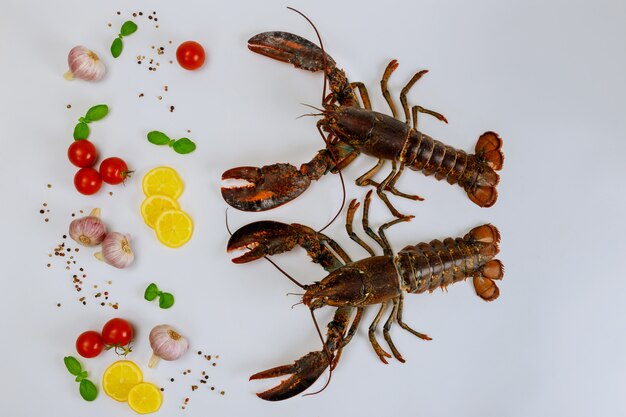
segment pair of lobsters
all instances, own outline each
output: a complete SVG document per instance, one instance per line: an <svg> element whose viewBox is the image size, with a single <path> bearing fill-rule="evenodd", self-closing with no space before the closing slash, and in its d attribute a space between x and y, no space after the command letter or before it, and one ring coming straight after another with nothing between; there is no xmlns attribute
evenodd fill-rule
<svg viewBox="0 0 626 417"><path fill-rule="evenodd" d="M495 300L500 293L494 280L500 280L505 272L502 263L496 258L500 236L495 226L488 224L471 229L465 236L407 246L394 255L384 232L389 226L412 219L402 214L388 200L387 193L415 200L422 198L397 191L395 184L406 167L462 187L473 202L482 207L491 207L497 200L498 171L503 165L502 140L495 132L486 132L478 139L474 154L468 154L436 140L417 130L418 113L431 115L445 122L443 115L420 106L409 107L406 96L413 85L426 71L416 73L399 94L405 120L401 122L386 83L398 64L394 59L388 64L381 81L382 92L391 110L393 117L372 110L367 90L362 83L348 81L345 73L323 49L302 37L284 32L265 32L252 37L247 44L250 50L312 72L323 71L331 92L324 96L318 127L327 145L313 159L299 168L283 163L260 167L238 167L226 171L221 178L246 180L248 185L221 189L227 204L244 211L264 211L291 201L307 189L311 182L330 172L336 173L349 164L362 152L379 160L373 168L356 180L357 185L372 186L396 219L380 226L376 234L369 225L368 216L372 190L368 192L364 201L362 225L365 231L383 250L380 256L353 231L352 223L359 204L353 199L347 208L346 229L351 238L372 256L354 262L332 238L303 225L261 221L246 225L235 232L228 241L228 250L249 249L246 253L232 260L236 263L243 263L289 251L297 245L305 249L313 261L321 265L329 274L321 281L308 285L297 284L305 291L301 302L313 311L324 306L336 307L335 315L329 325L322 350L306 354L291 365L281 366L255 374L250 379L258 379L291 375L274 388L258 394L261 399L275 401L287 399L308 389L328 367L334 370L343 349L355 334L365 307L376 304L381 307L368 331L369 339L378 357L385 363L392 353L398 361L405 362L388 333L394 322L421 339L430 340L428 336L414 330L405 323L402 317L404 294L430 292L471 277L478 296L487 301ZM391 310L382 330L391 354L382 348L374 335L386 310ZM371 179L387 160L392 161L392 171L379 183Z"/></svg>

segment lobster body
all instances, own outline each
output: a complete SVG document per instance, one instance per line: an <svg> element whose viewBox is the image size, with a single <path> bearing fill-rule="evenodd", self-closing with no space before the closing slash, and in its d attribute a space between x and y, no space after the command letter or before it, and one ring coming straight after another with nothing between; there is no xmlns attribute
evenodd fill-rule
<svg viewBox="0 0 626 417"><path fill-rule="evenodd" d="M362 82L349 82L344 71L336 66L335 61L315 44L299 36L284 32L265 32L250 38L248 45L250 50L268 57L293 64L297 68L313 72L324 71L331 92L323 101L322 119L318 121L318 126L328 133L327 148L319 152L310 162L302 164L299 169L290 164L275 164L262 167L236 167L223 172L222 180L237 179L249 181L245 186L222 187L222 196L232 206L243 211L262 211L277 207L296 198L314 182L329 172L336 172L349 164L361 153L377 158L377 165L358 179L356 185L376 187L377 193L395 217L402 217L387 198L386 192L414 200L421 200L420 196L407 194L396 189L394 185L406 167L462 187L472 201L481 207L490 207L497 201L498 171L503 165L502 140L496 133L489 131L480 136L473 155L440 142L417 130L417 113L428 114L447 123L443 115L419 106L409 108L406 96L412 86L428 71L424 70L415 74L399 94L406 121L399 120L395 105L387 88L387 81L398 65L395 59L389 63L381 81L382 92L394 117L372 110L368 92ZM371 179L385 161L392 161L392 170L382 182L376 182ZM360 93L361 103L356 96Z"/></svg>
<svg viewBox="0 0 626 417"><path fill-rule="evenodd" d="M369 340L380 360L385 363L392 356L379 345L375 335L378 325L386 309L391 306L391 312L383 328L383 335L394 357L400 361L405 362L392 340L389 331L393 322L423 340L431 340L428 336L412 329L402 319L404 292L419 294L445 287L471 277L477 295L485 301L494 301L500 294L495 281L503 278L504 270L501 262L493 258L498 254L499 232L492 224L486 224L472 229L463 237L438 240L407 246L395 255L384 234L384 230L394 224L406 221L411 217L402 218L383 224L375 234L368 225L368 214L371 191L366 196L363 213L363 227L367 234L383 248L383 256L376 256L371 247L352 232L352 221L359 204L352 200L347 211L346 229L351 238L373 256L353 261L338 244L326 236L304 225L262 221L249 224L236 231L228 241L228 250L249 249L243 255L233 258L234 263L244 263L289 251L298 246L304 248L312 261L321 265L329 274L320 281L305 286L290 278L304 290L302 301L312 311L327 306L336 307L334 318L329 324L323 351L310 352L290 365L284 365L255 374L250 379L261 379L292 374L289 378L270 390L257 394L264 399L274 401L289 398L309 388L329 366L334 369L344 347L356 332L364 309L371 305L380 304L380 309L368 331Z"/></svg>
<svg viewBox="0 0 626 417"><path fill-rule="evenodd" d="M480 137L476 147L477 154L469 154L438 141L395 118L375 111L351 106L331 106L321 124L326 130L358 151L379 159L398 161L415 171L421 171L426 177L434 174L437 180L446 179L449 184L457 183L464 188L471 200L483 207L493 206L497 198L496 187L500 179L494 169L500 169L502 164L501 139L493 132L487 132Z"/></svg>
<svg viewBox="0 0 626 417"><path fill-rule="evenodd" d="M318 283L306 286L306 292L303 297L303 303L313 309L327 305L337 307L347 306L360 307L388 302L398 297L404 292L420 294L427 291L431 292L438 288L445 288L451 284L473 277L477 294L488 302L498 298L499 292L492 280L502 278L501 262L492 259L498 252L499 233L493 225L484 225L471 230L464 238L437 240L406 247L394 256L375 256L352 262L333 271Z"/></svg>

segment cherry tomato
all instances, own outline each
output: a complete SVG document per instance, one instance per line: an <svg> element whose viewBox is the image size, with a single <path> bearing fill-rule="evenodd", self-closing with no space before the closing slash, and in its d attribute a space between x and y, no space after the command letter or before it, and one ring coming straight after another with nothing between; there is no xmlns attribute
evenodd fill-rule
<svg viewBox="0 0 626 417"><path fill-rule="evenodd" d="M115 346L125 346L129 344L133 337L133 328L126 320L119 318L115 318L108 321L104 326L102 330L102 338L105 344Z"/></svg>
<svg viewBox="0 0 626 417"><path fill-rule="evenodd" d="M90 195L94 194L99 191L102 185L102 179L99 173L95 169L91 168L81 168L75 175L74 180L74 184L76 189L82 194L86 195Z"/></svg>
<svg viewBox="0 0 626 417"><path fill-rule="evenodd" d="M103 351L104 345L101 335L97 332L92 330L91 331L87 331L78 336L76 343L76 349L79 354L80 355L86 358L92 358L97 356Z"/></svg>
<svg viewBox="0 0 626 417"><path fill-rule="evenodd" d="M123 159L115 157L111 157L106 159L102 161L99 168L99 172L102 178L105 183L114 185L119 184L125 181L129 177L132 172L128 170L128 166Z"/></svg>
<svg viewBox="0 0 626 417"><path fill-rule="evenodd" d="M182 68L189 70L195 70L199 68L204 64L205 58L205 52L202 46L198 42L192 41L185 41L176 49L176 57L179 64Z"/></svg>
<svg viewBox="0 0 626 417"><path fill-rule="evenodd" d="M68 151L68 157L71 163L76 166L81 168L93 166L96 161L97 157L97 152L95 147L92 143L87 140L76 140L69 146Z"/></svg>

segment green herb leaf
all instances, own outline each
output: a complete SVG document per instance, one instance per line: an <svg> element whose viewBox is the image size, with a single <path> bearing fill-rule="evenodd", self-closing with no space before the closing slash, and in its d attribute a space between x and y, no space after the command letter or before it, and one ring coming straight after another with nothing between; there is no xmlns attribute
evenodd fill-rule
<svg viewBox="0 0 626 417"><path fill-rule="evenodd" d="M147 134L148 141L153 144L158 145L164 145L170 142L170 138L165 134L161 132L157 131L152 131Z"/></svg>
<svg viewBox="0 0 626 417"><path fill-rule="evenodd" d="M122 26L120 32L121 36L127 36L133 34L137 29L137 25L132 21L126 21Z"/></svg>
<svg viewBox="0 0 626 417"><path fill-rule="evenodd" d="M144 294L144 298L148 301L152 301L159 295L159 291L157 286L155 283L151 283L146 289Z"/></svg>
<svg viewBox="0 0 626 417"><path fill-rule="evenodd" d="M160 295L159 302L159 307L163 309L167 309L171 307L174 303L174 297L171 293L164 292Z"/></svg>
<svg viewBox="0 0 626 417"><path fill-rule="evenodd" d="M65 365L71 375L78 376L82 371L82 367L78 360L72 356L68 356L64 358L64 361Z"/></svg>
<svg viewBox="0 0 626 417"><path fill-rule="evenodd" d="M115 38L111 45L111 46L110 50L113 57L116 58L120 56L122 52L123 48L123 43L121 39L119 38Z"/></svg>
<svg viewBox="0 0 626 417"><path fill-rule="evenodd" d="M108 114L109 110L108 106L104 104L100 104L90 108L87 112L85 118L89 121L97 121L103 119Z"/></svg>
<svg viewBox="0 0 626 417"><path fill-rule="evenodd" d="M80 140L87 139L89 135L90 131L89 126L84 122L79 122L75 127L74 129L73 136L75 140Z"/></svg>
<svg viewBox="0 0 626 417"><path fill-rule="evenodd" d="M187 138L181 138L174 143L172 147L173 147L174 151L180 154L187 154L193 152L196 148L196 146L194 142Z"/></svg>
<svg viewBox="0 0 626 417"><path fill-rule="evenodd" d="M80 383L79 388L79 392L83 399L87 401L91 401L95 400L98 394L97 388L91 381L87 379L83 379Z"/></svg>

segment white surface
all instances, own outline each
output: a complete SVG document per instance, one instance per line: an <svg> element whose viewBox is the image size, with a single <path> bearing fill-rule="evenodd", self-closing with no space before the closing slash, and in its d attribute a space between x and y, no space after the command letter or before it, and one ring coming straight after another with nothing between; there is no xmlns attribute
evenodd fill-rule
<svg viewBox="0 0 626 417"><path fill-rule="evenodd" d="M109 2L4 0L0 21L0 115L3 237L0 244L2 256L2 415L125 416L133 412L101 394L95 403L82 402L62 362L80 331L99 328L109 318L122 315L136 324L138 340L133 358L144 366L150 354L146 335L154 324L169 322L188 334L193 348L220 355L219 366L210 370L212 383L227 395L204 392L189 393L181 369L203 370L194 352L178 363L163 363L153 372L144 367L146 379L166 387L161 415L176 415L185 396L191 396L188 416L283 415L568 416L610 416L626 414L626 335L624 321L624 180L626 81L626 7L622 1L499 1L279 2ZM247 38L266 30L286 30L314 40L312 28L284 5L300 8L317 24L329 52L353 79L368 85L376 110L388 111L377 86L386 63L396 57L401 64L389 83L395 98L413 72L427 67L431 71L414 89L409 100L442 112L451 120L448 126L421 117L424 131L468 152L484 130L496 130L504 139L505 162L497 205L487 210L474 206L460 189L407 171L398 187L427 197L423 204L393 199L401 211L417 215L413 222L392 228L388 234L395 250L420 241L458 235L483 222L493 222L503 232L501 259L507 268L498 301L487 304L476 297L468 281L451 287L449 292L407 297L404 320L435 339L426 343L395 327L391 334L408 363L383 366L368 345L366 328L376 308L369 309L359 332L346 350L328 388L322 394L274 404L262 401L253 394L279 381L247 382L252 373L291 361L321 347L306 309L285 293L299 291L265 261L236 267L225 252L224 204L219 191L221 173L232 166L308 161L322 145L311 118L295 119L310 110L298 103L319 104L322 78L248 52ZM58 261L48 270L48 254L66 231L70 213L98 206L112 229L133 234L137 260L131 269L118 271L91 259L90 251L79 252L93 284L112 279L111 294L122 305L117 312L92 303L80 306L67 273ZM138 210L142 197L139 180L149 168L165 164L177 168L187 187L180 201L196 222L194 239L180 251L164 248L142 222ZM107 102L112 113L93 127L92 137L102 155L124 157L137 172L125 187L107 188L96 197L83 197L72 189L73 168L65 158L73 126L86 107ZM232 229L261 218L323 226L338 209L341 197L338 176L328 176L293 203L261 215L229 211ZM150 45L175 45L186 39L197 39L208 49L208 63L202 70L191 74L165 62L155 74L135 63L134 56L151 52ZM103 55L109 70L106 79L96 84L63 81L67 51L76 44L84 44ZM132 10L158 11L159 31L143 19L119 60L112 60L107 49L122 23ZM182 136L188 128L199 149L186 157L146 143L145 133L153 128ZM304 282L323 278L324 274L299 251L275 259ZM142 300L142 291L151 280L176 294L176 305L168 312ZM351 182L375 162L363 156L345 171L349 197L362 199L366 191ZM366 254L348 239L340 219L327 230L356 258ZM111 353L83 363L96 381L113 357ZM374 201L372 221L377 225L390 218L382 203ZM45 201L51 210L49 224L38 211ZM317 318L327 320L333 311L326 308Z"/></svg>

